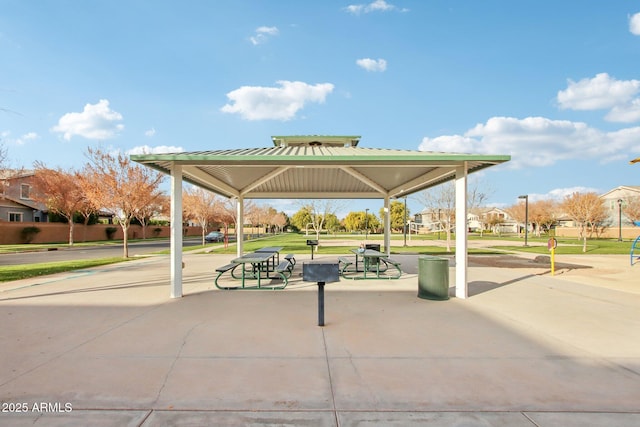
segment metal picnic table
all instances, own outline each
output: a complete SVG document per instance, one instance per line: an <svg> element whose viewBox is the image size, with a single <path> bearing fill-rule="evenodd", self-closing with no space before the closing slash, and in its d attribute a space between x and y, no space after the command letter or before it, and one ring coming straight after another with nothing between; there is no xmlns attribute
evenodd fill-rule
<svg viewBox="0 0 640 427"><path fill-rule="evenodd" d="M242 264L242 272L240 278L242 282L242 288L245 288L246 272L245 264L251 264L252 269L251 279L257 279L257 287L261 288L261 276L262 271L266 271L267 278L269 278L269 260L275 256L274 252L254 252L252 253L246 254L232 260L231 261L233 264ZM262 268L266 264L266 270Z"/></svg>
<svg viewBox="0 0 640 427"><path fill-rule="evenodd" d="M260 253L275 253L275 258L273 258L273 269L275 269L276 264L280 264L279 254L281 250L285 248L283 247L277 247L273 246L271 247L264 247L256 250L255 252Z"/></svg>
<svg viewBox="0 0 640 427"><path fill-rule="evenodd" d="M351 249L350 251L356 255L356 271L358 271L358 260L360 256L363 258L363 267L364 277L366 280L367 271L371 268L372 264L375 264L376 277L379 277L380 269L380 258L386 257L386 254L373 249Z"/></svg>

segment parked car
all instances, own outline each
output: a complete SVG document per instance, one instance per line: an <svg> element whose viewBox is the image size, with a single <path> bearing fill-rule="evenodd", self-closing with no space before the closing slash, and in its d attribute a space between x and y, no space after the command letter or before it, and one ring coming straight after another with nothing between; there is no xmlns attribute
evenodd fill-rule
<svg viewBox="0 0 640 427"><path fill-rule="evenodd" d="M205 236L205 241L210 243L213 242L220 242L224 241L224 234L218 231L214 231L209 233Z"/></svg>

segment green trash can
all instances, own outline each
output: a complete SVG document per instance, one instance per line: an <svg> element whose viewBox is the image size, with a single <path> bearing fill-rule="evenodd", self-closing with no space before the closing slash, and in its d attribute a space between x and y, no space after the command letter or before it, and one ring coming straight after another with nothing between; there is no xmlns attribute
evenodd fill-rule
<svg viewBox="0 0 640 427"><path fill-rule="evenodd" d="M419 285L418 294L419 298L434 300L449 300L449 259L432 256L420 256L418 260L418 287Z"/></svg>

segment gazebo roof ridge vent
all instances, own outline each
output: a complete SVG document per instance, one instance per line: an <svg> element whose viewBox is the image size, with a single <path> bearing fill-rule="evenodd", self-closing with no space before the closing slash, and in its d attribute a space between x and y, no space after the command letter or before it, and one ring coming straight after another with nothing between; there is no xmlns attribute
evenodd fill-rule
<svg viewBox="0 0 640 427"><path fill-rule="evenodd" d="M352 136L316 135L294 135L292 136L272 136L271 138L274 146L278 147L301 146L313 146L342 147L355 147L359 144L360 136Z"/></svg>

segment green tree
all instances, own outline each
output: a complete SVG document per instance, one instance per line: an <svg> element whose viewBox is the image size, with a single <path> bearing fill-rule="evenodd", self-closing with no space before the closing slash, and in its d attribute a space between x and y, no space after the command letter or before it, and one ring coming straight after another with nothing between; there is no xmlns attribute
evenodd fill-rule
<svg viewBox="0 0 640 427"><path fill-rule="evenodd" d="M290 219L290 223L300 230L306 230L306 225L312 222L311 214L307 207L303 207L297 211Z"/></svg>
<svg viewBox="0 0 640 427"><path fill-rule="evenodd" d="M340 221L335 214L331 213L328 213L325 218L325 228L332 233L336 231L340 228Z"/></svg>
<svg viewBox="0 0 640 427"><path fill-rule="evenodd" d="M363 230L365 226L365 212L360 211L358 212L349 212L344 219L344 226L347 231L354 231Z"/></svg>
<svg viewBox="0 0 640 427"><path fill-rule="evenodd" d="M390 225L392 231L402 231L405 224L405 218L408 220L409 216L408 208L405 216L405 206L404 201L395 200L390 203ZM381 218L384 218L384 207L380 211ZM368 227L371 229L371 226Z"/></svg>

